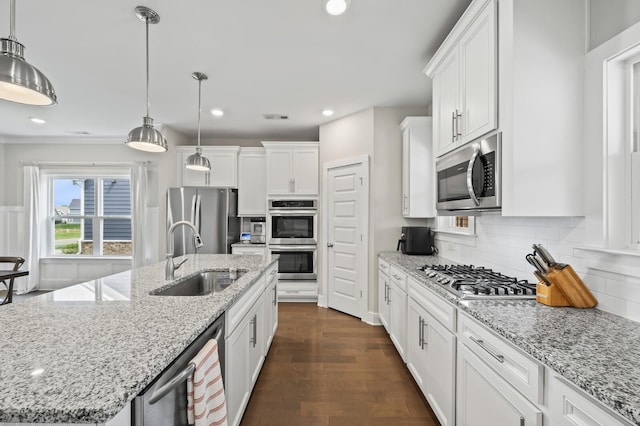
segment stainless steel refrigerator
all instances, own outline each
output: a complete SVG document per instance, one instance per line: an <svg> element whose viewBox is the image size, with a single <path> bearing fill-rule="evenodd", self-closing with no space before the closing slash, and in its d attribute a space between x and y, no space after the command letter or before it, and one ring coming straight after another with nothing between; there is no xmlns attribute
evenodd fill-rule
<svg viewBox="0 0 640 426"><path fill-rule="evenodd" d="M193 223L199 231L204 246L198 249L198 253L214 254L231 253L231 244L239 241L240 221L237 215L237 189L206 187L183 187L181 188L169 188L167 195L167 230L176 222L183 220ZM188 226L178 226L173 232L174 244L174 257L195 252L192 238L193 232Z"/></svg>

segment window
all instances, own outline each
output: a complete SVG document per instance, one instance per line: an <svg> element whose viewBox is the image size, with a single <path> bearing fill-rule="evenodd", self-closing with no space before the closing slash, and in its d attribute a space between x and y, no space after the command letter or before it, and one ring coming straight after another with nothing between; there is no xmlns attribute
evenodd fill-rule
<svg viewBox="0 0 640 426"><path fill-rule="evenodd" d="M132 256L131 190L129 174L79 174L45 173L48 192L47 203L50 214L48 218L48 254L52 256Z"/></svg>
<svg viewBox="0 0 640 426"><path fill-rule="evenodd" d="M630 144L627 145L630 147L630 177L627 186L631 201L630 209L631 213L630 217L631 235L630 247L640 249L640 143L639 139L640 129L640 58L636 57L634 62L631 66L632 84L633 88L631 92L633 97L631 105L633 127Z"/></svg>
<svg viewBox="0 0 640 426"><path fill-rule="evenodd" d="M475 217L471 216L437 216L437 226L435 230L437 232L441 232L465 235L475 235Z"/></svg>

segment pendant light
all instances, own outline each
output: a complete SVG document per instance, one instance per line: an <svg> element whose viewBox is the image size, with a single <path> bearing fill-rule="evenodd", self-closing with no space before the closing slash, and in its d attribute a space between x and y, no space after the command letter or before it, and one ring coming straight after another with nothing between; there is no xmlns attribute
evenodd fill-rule
<svg viewBox="0 0 640 426"><path fill-rule="evenodd" d="M129 146L136 149L149 152L163 152L167 151L167 141L160 131L156 130L153 126L153 120L149 114L150 105L149 96L149 24L157 24L160 20L159 15L153 10L144 6L138 6L135 8L136 16L146 24L146 88L147 110L146 116L143 119L143 126L131 130L125 143Z"/></svg>
<svg viewBox="0 0 640 426"><path fill-rule="evenodd" d="M57 98L52 84L42 72L24 60L24 46L18 42L15 36L15 0L10 0L10 37L0 39L0 98L17 103L42 106L56 104Z"/></svg>
<svg viewBox="0 0 640 426"><path fill-rule="evenodd" d="M207 75L199 72L193 72L192 77L198 81L199 90L198 95L198 131L197 138L198 145L195 153L191 155L186 159L185 166L187 169L199 171L211 171L211 166L210 162L206 157L202 156L202 151L200 146L201 120L201 90L202 82L207 80Z"/></svg>

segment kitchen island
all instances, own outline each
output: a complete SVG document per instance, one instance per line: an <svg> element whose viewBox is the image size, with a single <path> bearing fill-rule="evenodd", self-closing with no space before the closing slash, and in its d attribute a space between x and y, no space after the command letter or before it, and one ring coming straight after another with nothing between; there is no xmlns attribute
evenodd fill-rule
<svg viewBox="0 0 640 426"><path fill-rule="evenodd" d="M202 271L235 268L248 271L224 291L205 296L152 296L148 292L171 284L165 280L164 262L105 277L4 306L0 310L3 340L0 351L0 422L45 423L104 423L115 416L191 343L255 283L275 260L260 256L236 255L189 255L186 263L176 271L176 280Z"/></svg>

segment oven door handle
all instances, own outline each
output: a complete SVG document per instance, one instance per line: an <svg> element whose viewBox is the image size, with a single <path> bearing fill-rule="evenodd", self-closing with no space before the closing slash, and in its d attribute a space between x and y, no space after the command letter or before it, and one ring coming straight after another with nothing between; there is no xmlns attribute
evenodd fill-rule
<svg viewBox="0 0 640 426"><path fill-rule="evenodd" d="M317 214L317 210L269 210L269 214L273 216L273 215L288 216L304 216L315 215Z"/></svg>
<svg viewBox="0 0 640 426"><path fill-rule="evenodd" d="M174 376L171 380L158 389L154 391L149 400L149 404L153 404L157 402L177 387L191 376L195 370L195 364L189 363L187 367L179 373ZM221 338L224 327L220 327L214 338L217 342Z"/></svg>
<svg viewBox="0 0 640 426"><path fill-rule="evenodd" d="M269 250L272 251L314 251L318 248L317 247L316 245L269 245Z"/></svg>
<svg viewBox="0 0 640 426"><path fill-rule="evenodd" d="M478 158L481 153L480 148L476 148L468 164L466 178L467 187L469 195L475 206L480 206L480 202L475 192L473 185L473 173L475 164Z"/></svg>

